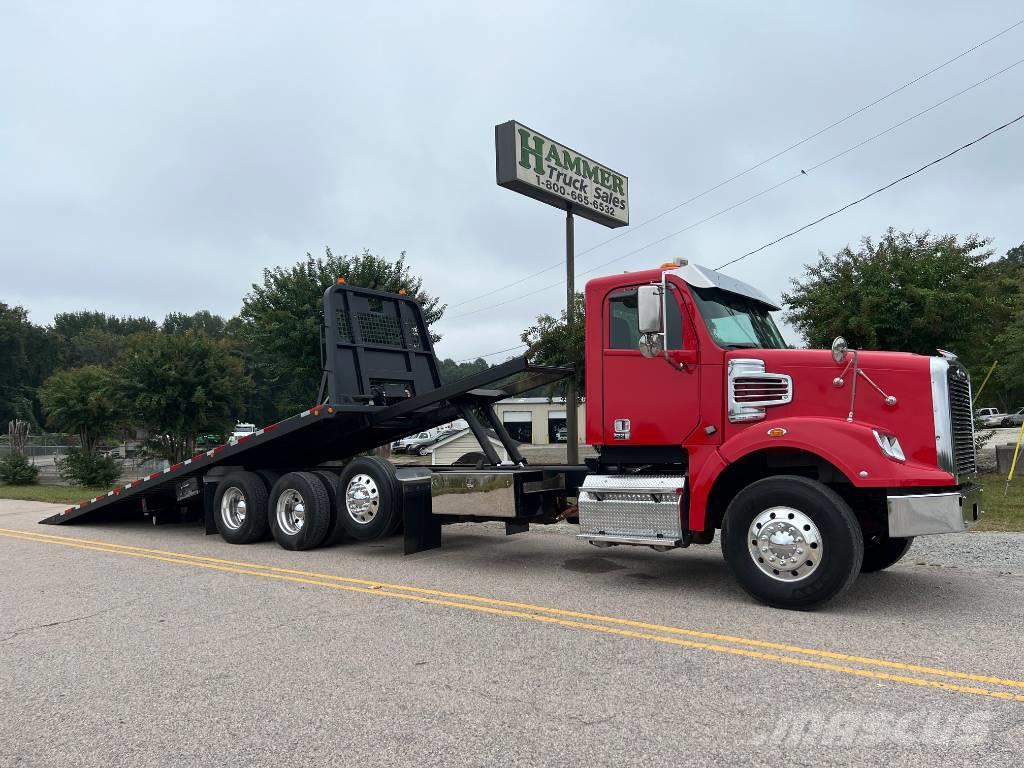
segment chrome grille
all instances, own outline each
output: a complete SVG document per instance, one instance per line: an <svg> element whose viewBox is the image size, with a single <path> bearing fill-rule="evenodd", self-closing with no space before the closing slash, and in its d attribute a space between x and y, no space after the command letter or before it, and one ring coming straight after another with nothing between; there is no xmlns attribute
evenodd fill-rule
<svg viewBox="0 0 1024 768"><path fill-rule="evenodd" d="M734 401L742 404L753 403L788 402L790 398L790 379L787 377L765 374L758 376L738 376L733 380Z"/></svg>
<svg viewBox="0 0 1024 768"><path fill-rule="evenodd" d="M737 358L728 361L728 415L731 422L757 421L766 418L765 407L770 406L781 405L791 402L793 397L792 378L787 374L766 373L764 360Z"/></svg>
<svg viewBox="0 0 1024 768"><path fill-rule="evenodd" d="M970 475L976 472L976 461L973 417L971 403L971 387L969 375L962 367L955 363L948 367L948 383L950 416L952 431L952 450L956 476Z"/></svg>

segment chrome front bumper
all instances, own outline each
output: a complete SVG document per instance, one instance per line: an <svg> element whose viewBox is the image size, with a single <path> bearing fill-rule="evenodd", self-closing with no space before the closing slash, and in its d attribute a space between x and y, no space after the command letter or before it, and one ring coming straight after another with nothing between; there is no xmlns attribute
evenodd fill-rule
<svg viewBox="0 0 1024 768"><path fill-rule="evenodd" d="M924 535L961 532L973 527L982 514L982 490L980 486L966 485L952 492L903 495L891 495L887 497L889 536L894 537L910 537Z"/></svg>

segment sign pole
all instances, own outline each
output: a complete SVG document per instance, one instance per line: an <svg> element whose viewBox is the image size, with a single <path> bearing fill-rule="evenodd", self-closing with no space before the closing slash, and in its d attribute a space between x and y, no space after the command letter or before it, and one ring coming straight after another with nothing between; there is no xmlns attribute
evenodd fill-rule
<svg viewBox="0 0 1024 768"><path fill-rule="evenodd" d="M571 333L575 327L574 242L574 217L579 216L612 229L629 225L628 178L606 166L514 120L495 125L496 181L498 185L522 194L566 212L566 330ZM579 432L577 398L578 377L574 374L566 380L566 459L569 464L579 463Z"/></svg>
<svg viewBox="0 0 1024 768"><path fill-rule="evenodd" d="M574 256L574 221L572 205L568 204L566 208L566 269L567 329L571 336L575 321ZM567 463L571 465L578 463L578 412L576 398L576 377L575 372L568 380L566 392Z"/></svg>

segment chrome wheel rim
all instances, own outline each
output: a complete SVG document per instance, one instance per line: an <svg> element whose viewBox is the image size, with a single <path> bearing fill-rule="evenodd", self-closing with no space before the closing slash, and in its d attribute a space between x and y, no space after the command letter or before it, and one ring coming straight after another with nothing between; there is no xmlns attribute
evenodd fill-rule
<svg viewBox="0 0 1024 768"><path fill-rule="evenodd" d="M238 487L229 487L222 496L220 508L222 521L227 529L238 530L245 522L247 511L247 505L243 492Z"/></svg>
<svg viewBox="0 0 1024 768"><path fill-rule="evenodd" d="M293 489L287 489L279 495L275 509L277 524L282 531L289 535L297 535L304 526L305 518L305 507L304 500L300 493Z"/></svg>
<svg viewBox="0 0 1024 768"><path fill-rule="evenodd" d="M787 507L772 507L755 516L748 530L748 550L753 561L760 571L774 580L785 582L797 582L808 578L816 571L821 561L823 550L821 534L811 518L798 510Z"/></svg>
<svg viewBox="0 0 1024 768"><path fill-rule="evenodd" d="M365 474L357 474L349 482L346 488L345 497L346 509L351 519L357 523L365 525L371 522L377 515L380 505L380 497L377 485L373 478Z"/></svg>

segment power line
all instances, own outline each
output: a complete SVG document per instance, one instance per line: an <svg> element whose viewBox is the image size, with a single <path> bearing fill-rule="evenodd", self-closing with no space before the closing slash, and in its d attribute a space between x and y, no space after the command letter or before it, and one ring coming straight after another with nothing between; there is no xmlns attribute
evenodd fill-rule
<svg viewBox="0 0 1024 768"><path fill-rule="evenodd" d="M1006 72L1024 63L1024 57L998 71L907 118L866 139L819 163L806 169L808 173L821 167L900 127L964 94Z"/></svg>
<svg viewBox="0 0 1024 768"><path fill-rule="evenodd" d="M1024 119L1024 113L997 127L948 153L893 181L829 213L755 249L714 268L720 270L783 241L864 201L903 182L961 152ZM485 354L476 357L487 357L519 349L529 345L521 344L514 347ZM468 358L457 362L469 362L477 358ZM540 290L545 290L560 286L556 284Z"/></svg>
<svg viewBox="0 0 1024 768"><path fill-rule="evenodd" d="M478 355L455 361L457 363L473 362L478 359L483 358L485 359L492 356L520 349L529 346L524 343L505 349Z"/></svg>
<svg viewBox="0 0 1024 768"><path fill-rule="evenodd" d="M900 183L970 147L980 142L998 132L1024 119L1024 113L1015 118L973 140L911 172L873 191L866 195L843 206L778 238L721 265L715 268L719 270L725 268L799 233L860 203Z"/></svg>
<svg viewBox="0 0 1024 768"><path fill-rule="evenodd" d="M632 233L740 178L842 124L895 95L1024 24L1023 18L988 38L980 42L918 76L906 82L882 96L818 130L757 163L654 216L586 249L577 253L576 258L580 257ZM491 294L519 285L533 278L560 267L564 260L505 285L490 290ZM485 297L478 296L450 305L450 309L480 300Z"/></svg>
<svg viewBox="0 0 1024 768"><path fill-rule="evenodd" d="M828 158L763 189L756 193L713 213L682 228L621 255L577 273L577 277L591 273L667 241L683 233L691 230L798 179L901 127L976 88L990 81L996 77L1024 63L1024 59L1019 60L957 92L861 141ZM488 306L454 315L452 319L477 314L527 298L532 295L564 285L563 281L554 283Z"/></svg>

